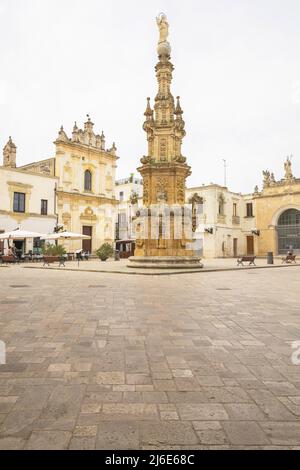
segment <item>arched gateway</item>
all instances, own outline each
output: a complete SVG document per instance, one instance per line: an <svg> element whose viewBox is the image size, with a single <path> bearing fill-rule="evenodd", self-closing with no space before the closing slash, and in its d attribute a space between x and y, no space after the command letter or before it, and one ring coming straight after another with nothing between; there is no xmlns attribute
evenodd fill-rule
<svg viewBox="0 0 300 470"><path fill-rule="evenodd" d="M278 254L286 254L287 251L291 249L293 250L295 254L300 254L300 210L294 209L296 208L292 208L284 211L280 216L278 220L277 226L278 244Z"/></svg>

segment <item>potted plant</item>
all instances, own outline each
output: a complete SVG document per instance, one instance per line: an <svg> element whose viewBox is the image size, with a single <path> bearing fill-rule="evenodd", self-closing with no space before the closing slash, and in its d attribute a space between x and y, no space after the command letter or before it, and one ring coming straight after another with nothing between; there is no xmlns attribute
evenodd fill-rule
<svg viewBox="0 0 300 470"><path fill-rule="evenodd" d="M104 243L96 252L96 254L99 258L102 261L106 261L109 257L113 256L114 251L112 247L109 243Z"/></svg>
<svg viewBox="0 0 300 470"><path fill-rule="evenodd" d="M42 247L42 253L44 257L44 262L45 260L49 263L52 263L64 259L66 252L65 248L61 245L57 245L51 244L48 243Z"/></svg>

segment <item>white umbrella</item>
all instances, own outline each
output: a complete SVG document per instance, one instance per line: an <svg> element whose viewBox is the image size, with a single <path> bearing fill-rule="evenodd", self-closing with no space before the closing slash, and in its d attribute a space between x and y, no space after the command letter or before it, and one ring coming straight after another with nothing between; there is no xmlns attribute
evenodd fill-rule
<svg viewBox="0 0 300 470"><path fill-rule="evenodd" d="M60 232L47 235L42 237L41 239L44 240L64 240L62 239L71 240L80 240L91 239L91 236L86 235L72 232L64 231L65 232ZM78 256L78 267L80 259Z"/></svg>
<svg viewBox="0 0 300 470"><path fill-rule="evenodd" d="M28 231L22 230L12 230L14 231L7 232L0 234L0 240L16 239L38 238L42 238L42 234L35 232Z"/></svg>
<svg viewBox="0 0 300 470"><path fill-rule="evenodd" d="M72 232L64 231L65 232L60 232L46 235L41 237L42 240L54 240L65 239L76 240L91 239L91 236L86 235Z"/></svg>

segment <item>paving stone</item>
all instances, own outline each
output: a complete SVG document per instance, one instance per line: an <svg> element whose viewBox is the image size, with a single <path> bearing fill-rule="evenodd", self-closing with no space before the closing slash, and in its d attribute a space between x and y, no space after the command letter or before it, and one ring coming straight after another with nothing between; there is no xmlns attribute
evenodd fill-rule
<svg viewBox="0 0 300 470"><path fill-rule="evenodd" d="M0 396L0 413L6 413L10 411L14 406L17 400L18 400L18 396Z"/></svg>
<svg viewBox="0 0 300 470"><path fill-rule="evenodd" d="M163 391L167 391L176 390L176 383L172 380L153 380L154 388L157 390Z"/></svg>
<svg viewBox="0 0 300 470"><path fill-rule="evenodd" d="M111 449L115 450L120 449L126 450L131 449L139 449L139 433L137 424L133 422L102 422L98 427L98 433L96 443L96 449L98 450L103 449L107 450Z"/></svg>
<svg viewBox="0 0 300 470"><path fill-rule="evenodd" d="M81 413L98 413L100 412L102 408L102 404L100 403L83 403L81 409Z"/></svg>
<svg viewBox="0 0 300 470"><path fill-rule="evenodd" d="M123 401L122 400L122 392L116 391L105 390L103 391L87 392L84 397L84 403L104 403L111 402L115 403Z"/></svg>
<svg viewBox="0 0 300 470"><path fill-rule="evenodd" d="M95 437L73 437L70 442L69 446L69 450L94 450L95 448L95 444L96 440Z"/></svg>
<svg viewBox="0 0 300 470"><path fill-rule="evenodd" d="M111 385L116 384L124 384L125 382L125 377L124 372L115 371L113 372L98 372L96 378L96 383L99 384L107 384Z"/></svg>
<svg viewBox="0 0 300 470"><path fill-rule="evenodd" d="M222 403L246 403L252 401L251 397L242 388L238 387L202 387L203 392L207 398L209 402Z"/></svg>
<svg viewBox="0 0 300 470"><path fill-rule="evenodd" d="M293 421L294 417L293 413L276 398L272 393L267 390L249 390L248 392L249 394L269 420L280 420Z"/></svg>
<svg viewBox="0 0 300 470"><path fill-rule="evenodd" d="M193 374L191 370L187 369L172 369L172 371L173 377L178 378L186 377L187 378L193 377Z"/></svg>
<svg viewBox="0 0 300 470"><path fill-rule="evenodd" d="M51 393L52 388L46 385L42 385L38 387L27 386L24 390L20 395L14 407L14 410L31 409L42 410L46 403Z"/></svg>
<svg viewBox="0 0 300 470"><path fill-rule="evenodd" d="M236 445L246 446L257 445L266 445L270 443L270 442L266 435L257 423L250 421L233 421L229 422L224 422L223 425L225 431L231 444Z"/></svg>
<svg viewBox="0 0 300 470"><path fill-rule="evenodd" d="M24 449L31 450L66 450L71 437L71 433L67 432L57 431L41 431L37 432L33 432L30 437Z"/></svg>
<svg viewBox="0 0 300 470"><path fill-rule="evenodd" d="M294 395L297 396L299 395L299 391L294 385L290 383L285 381L283 382L269 381L265 381L264 383L269 390L277 396L290 396Z"/></svg>
<svg viewBox="0 0 300 470"><path fill-rule="evenodd" d="M260 409L257 405L253 404L245 404L235 403L233 404L224 404L224 408L225 408L229 416L229 420L247 421L246 420L254 421L258 421L265 420L266 416Z"/></svg>
<svg viewBox="0 0 300 470"><path fill-rule="evenodd" d="M219 404L191 404L179 403L177 406L178 411L180 416L183 421L188 420L193 420L191 421L200 420L225 420L229 419L228 415L223 405Z"/></svg>
<svg viewBox="0 0 300 470"><path fill-rule="evenodd" d="M101 414L102 419L107 420L111 420L115 419L119 420L124 419L124 420L133 419L139 420L144 419L158 419L158 413L156 405L151 404L137 403L122 403L120 404L103 404L103 408Z"/></svg>
<svg viewBox="0 0 300 470"><path fill-rule="evenodd" d="M200 385L203 386L209 386L214 387L219 386L221 387L225 384L219 376L197 376L197 379Z"/></svg>
<svg viewBox="0 0 300 470"><path fill-rule="evenodd" d="M205 430L197 430L196 433L198 437L200 444L220 445L229 444L229 440L227 436L223 430L215 430L207 429Z"/></svg>
<svg viewBox="0 0 300 470"><path fill-rule="evenodd" d="M54 363L56 364L52 364L48 367L48 371L51 372L63 372L70 371L71 369L71 364L65 363L67 364Z"/></svg>
<svg viewBox="0 0 300 470"><path fill-rule="evenodd" d="M73 435L76 437L92 437L96 436L97 432L97 426L76 426L74 430Z"/></svg>
<svg viewBox="0 0 300 470"><path fill-rule="evenodd" d="M169 391L167 394L170 402L173 403L206 403L208 402L207 398L203 392L201 391L190 391L176 392Z"/></svg>
<svg viewBox="0 0 300 470"><path fill-rule="evenodd" d="M279 445L290 445L299 446L300 440L300 422L293 421L295 422L273 422L261 423L261 426L265 433L268 437L272 444Z"/></svg>
<svg viewBox="0 0 300 470"><path fill-rule="evenodd" d="M152 380L150 376L151 375L143 374L126 374L126 383L129 384L150 385L152 384Z"/></svg>
<svg viewBox="0 0 300 470"><path fill-rule="evenodd" d="M187 423L176 422L168 423L154 423L156 422L148 423L140 423L140 437L142 446L148 445L152 445L167 446L168 449L170 445L188 445L192 446L198 443L198 439L191 425Z"/></svg>
<svg viewBox="0 0 300 470"><path fill-rule="evenodd" d="M34 422L37 420L40 414L40 410L17 410L9 413L6 418L3 422L0 427L0 436L11 436L15 435L26 438L30 433L32 431Z"/></svg>
<svg viewBox="0 0 300 470"><path fill-rule="evenodd" d="M178 391L193 391L200 390L200 385L196 378L192 377L194 378L175 378L174 380L176 387Z"/></svg>
<svg viewBox="0 0 300 470"><path fill-rule="evenodd" d="M219 421L194 421L193 424L193 426L196 431L209 430L221 430L222 428L222 427Z"/></svg>
<svg viewBox="0 0 300 470"><path fill-rule="evenodd" d="M5 438L0 438L0 450L21 450L24 448L26 441L25 439L13 437L3 437Z"/></svg>

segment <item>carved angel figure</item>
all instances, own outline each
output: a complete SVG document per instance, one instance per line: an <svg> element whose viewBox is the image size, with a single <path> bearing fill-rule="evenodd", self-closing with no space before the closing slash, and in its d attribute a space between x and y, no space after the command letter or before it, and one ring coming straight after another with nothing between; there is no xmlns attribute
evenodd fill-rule
<svg viewBox="0 0 300 470"><path fill-rule="evenodd" d="M293 177L292 171L291 168L292 164L291 162L291 158L289 157L288 156L284 164L285 174L285 179L292 179Z"/></svg>
<svg viewBox="0 0 300 470"><path fill-rule="evenodd" d="M271 179L270 177L270 173L267 169L266 171L263 171L263 178L264 176L263 183L264 187L266 187L270 186Z"/></svg>

